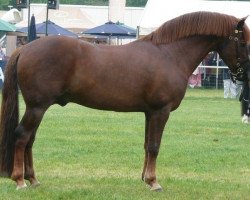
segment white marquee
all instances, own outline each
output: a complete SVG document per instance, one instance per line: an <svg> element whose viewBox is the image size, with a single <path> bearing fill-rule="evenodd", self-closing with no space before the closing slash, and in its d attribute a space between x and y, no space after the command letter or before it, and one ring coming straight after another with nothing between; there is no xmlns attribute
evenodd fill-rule
<svg viewBox="0 0 250 200"><path fill-rule="evenodd" d="M218 12L231 15L240 18L250 15L250 7L250 2L242 1L213 1L191 0L148 0L147 5L146 5L142 19L140 23L140 35L145 35L151 32L165 22L178 16L187 13L199 11L207 11ZM249 17L246 22L250 28L250 16Z"/></svg>

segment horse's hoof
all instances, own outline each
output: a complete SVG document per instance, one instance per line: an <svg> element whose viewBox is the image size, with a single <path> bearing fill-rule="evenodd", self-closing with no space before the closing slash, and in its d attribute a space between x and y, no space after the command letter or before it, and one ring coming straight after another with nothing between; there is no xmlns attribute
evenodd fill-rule
<svg viewBox="0 0 250 200"><path fill-rule="evenodd" d="M148 184L147 183L147 187L151 190L150 191L162 192L163 190L161 186L157 183L154 183L152 186Z"/></svg>
<svg viewBox="0 0 250 200"><path fill-rule="evenodd" d="M162 187L157 183L153 184L153 187L152 185L150 189L151 191L162 192L163 191Z"/></svg>
<svg viewBox="0 0 250 200"><path fill-rule="evenodd" d="M39 181L37 181L33 183L29 186L32 188L35 188L40 186L41 185Z"/></svg>
<svg viewBox="0 0 250 200"><path fill-rule="evenodd" d="M157 189L152 188L149 190L157 192L163 192L163 189L161 188L155 188Z"/></svg>
<svg viewBox="0 0 250 200"><path fill-rule="evenodd" d="M246 115L245 114L242 118L242 123L246 123L246 124L250 122L250 120L248 116Z"/></svg>
<svg viewBox="0 0 250 200"><path fill-rule="evenodd" d="M21 185L17 185L16 190L21 190L27 188L27 184L25 183Z"/></svg>

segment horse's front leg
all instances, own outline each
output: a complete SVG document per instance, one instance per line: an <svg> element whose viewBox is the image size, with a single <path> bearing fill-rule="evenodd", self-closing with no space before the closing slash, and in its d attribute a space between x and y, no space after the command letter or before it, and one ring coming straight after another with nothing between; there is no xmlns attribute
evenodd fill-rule
<svg viewBox="0 0 250 200"><path fill-rule="evenodd" d="M11 178L15 181L17 185L17 189L21 189L27 187L27 186L24 180L24 176L30 180L31 184L35 184L39 182L35 179L32 158L32 153L30 144L33 144L34 138L34 134L40 123L43 115L45 111L44 109L32 109L26 108L26 111L18 127L16 128L15 133L15 137L16 143L15 141L14 160L14 164L12 173Z"/></svg>
<svg viewBox="0 0 250 200"><path fill-rule="evenodd" d="M145 139L146 139L145 144L147 144L145 150L147 157L145 160L144 173L143 171L144 177L144 181L150 186L151 190L160 191L162 190L162 188L158 183L156 177L156 171L155 173L156 167L156 161L158 154L160 146L163 131L167 120L169 116L169 109L167 108L163 108L163 109L149 113L148 114L148 120L146 120L148 124L147 123L148 128L146 128L147 131Z"/></svg>
<svg viewBox="0 0 250 200"><path fill-rule="evenodd" d="M146 112L145 114L145 135L144 150L145 151L144 164L142 174L142 179L144 182L145 173L147 165L148 159L148 149L147 151L148 143L148 136L149 120L149 116Z"/></svg>
<svg viewBox="0 0 250 200"><path fill-rule="evenodd" d="M241 100L241 111L242 119L242 123L250 123L250 107L249 100L250 94L248 82L245 82L243 86L243 90L240 98Z"/></svg>

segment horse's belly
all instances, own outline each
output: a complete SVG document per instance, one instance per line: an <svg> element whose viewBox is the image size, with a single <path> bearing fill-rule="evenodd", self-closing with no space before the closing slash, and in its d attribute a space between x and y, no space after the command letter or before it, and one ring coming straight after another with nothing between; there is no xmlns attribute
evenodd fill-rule
<svg viewBox="0 0 250 200"><path fill-rule="evenodd" d="M94 90L90 90L92 91L87 91L80 93L75 93L70 95L71 97L68 101L72 102L85 106L92 108L103 110L110 110L124 112L129 112L144 111L147 109L147 105L144 101L143 98L133 94L120 91L121 92L116 92L101 90L103 91Z"/></svg>

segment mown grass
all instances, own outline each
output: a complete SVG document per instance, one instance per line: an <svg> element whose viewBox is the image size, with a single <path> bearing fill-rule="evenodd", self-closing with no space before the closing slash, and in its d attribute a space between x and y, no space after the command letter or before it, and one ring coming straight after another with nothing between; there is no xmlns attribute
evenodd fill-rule
<svg viewBox="0 0 250 200"><path fill-rule="evenodd" d="M22 191L16 191L14 181L0 178L0 199L115 199L212 199L250 199L250 138L249 134L250 126L240 122L240 106L238 100L223 99L223 90L215 90L189 89L180 107L172 113L165 129L157 165L158 180L165 190L161 193L150 192L140 179L144 154L143 146L144 140L144 115L140 113L119 113L94 110L76 105L70 104L63 108L56 105L50 108L40 126L33 149L34 153L34 162L37 175L42 185L34 190L30 188ZM21 110L24 111L24 106L21 102Z"/></svg>

